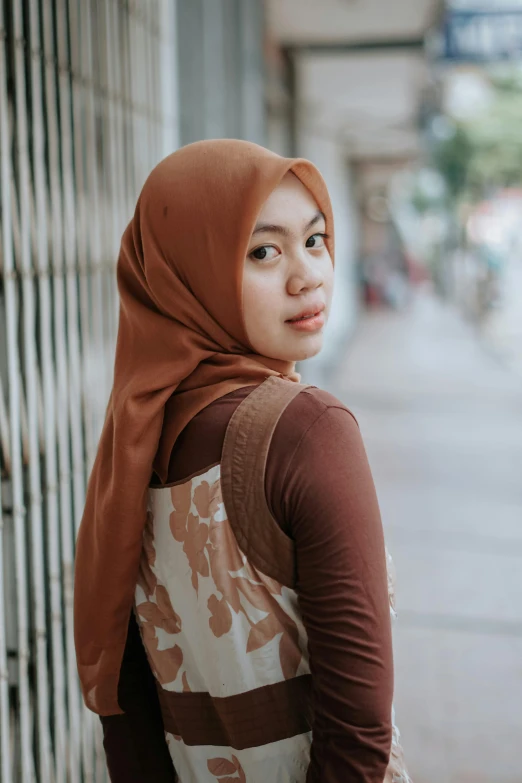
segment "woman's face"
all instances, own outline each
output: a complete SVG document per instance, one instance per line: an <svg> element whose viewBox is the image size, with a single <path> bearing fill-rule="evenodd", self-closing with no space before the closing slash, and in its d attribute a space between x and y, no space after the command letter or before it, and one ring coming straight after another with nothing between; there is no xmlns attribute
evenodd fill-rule
<svg viewBox="0 0 522 783"><path fill-rule="evenodd" d="M311 193L293 173L289 171L261 208L248 248L243 274L243 306L245 327L249 341L256 352L267 357L289 361L300 361L316 355L322 348L324 327L329 313L333 287L333 265L325 244L325 219Z"/></svg>

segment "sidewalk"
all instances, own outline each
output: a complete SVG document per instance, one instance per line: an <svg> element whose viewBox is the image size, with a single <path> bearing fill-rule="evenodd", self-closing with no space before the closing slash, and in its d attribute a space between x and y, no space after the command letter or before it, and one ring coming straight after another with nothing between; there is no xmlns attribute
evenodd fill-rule
<svg viewBox="0 0 522 783"><path fill-rule="evenodd" d="M522 774L522 381L485 353L460 317L428 296L420 296L408 314L378 313L365 317L329 388L351 407L359 420L377 485L388 545L396 566L398 613L395 634L397 719L414 783L521 783Z"/></svg>

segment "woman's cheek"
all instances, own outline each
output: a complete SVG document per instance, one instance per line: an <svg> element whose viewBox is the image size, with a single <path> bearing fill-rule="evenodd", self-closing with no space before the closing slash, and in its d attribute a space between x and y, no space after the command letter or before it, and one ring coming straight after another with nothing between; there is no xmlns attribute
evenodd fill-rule
<svg viewBox="0 0 522 783"><path fill-rule="evenodd" d="M264 274L256 275L251 273L245 276L243 288L244 318L248 338L254 348L266 340L267 335L273 333L281 319L280 307L281 297L274 280Z"/></svg>

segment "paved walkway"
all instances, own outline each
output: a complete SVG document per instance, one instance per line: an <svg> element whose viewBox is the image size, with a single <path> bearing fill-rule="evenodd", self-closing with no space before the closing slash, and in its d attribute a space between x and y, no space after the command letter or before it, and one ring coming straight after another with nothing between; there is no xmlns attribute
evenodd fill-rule
<svg viewBox="0 0 522 783"><path fill-rule="evenodd" d="M522 381L481 350L469 327L452 311L425 295L418 299L408 314L380 313L365 317L330 388L353 409L360 422L378 490L388 544L397 570L399 618L395 629L397 718L414 783L522 783Z"/></svg>

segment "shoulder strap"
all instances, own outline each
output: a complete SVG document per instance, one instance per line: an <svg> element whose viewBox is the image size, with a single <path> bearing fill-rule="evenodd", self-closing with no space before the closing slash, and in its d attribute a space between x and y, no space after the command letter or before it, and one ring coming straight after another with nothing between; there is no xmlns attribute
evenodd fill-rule
<svg viewBox="0 0 522 783"><path fill-rule="evenodd" d="M281 415L293 399L308 386L285 380L277 376L270 376L239 405L229 423L224 441L221 465L221 480L223 497L229 521L242 551L256 568L285 586L293 587L295 583L295 561L293 541L285 534L270 512L266 499L265 488L265 475L267 458L273 434Z"/></svg>

